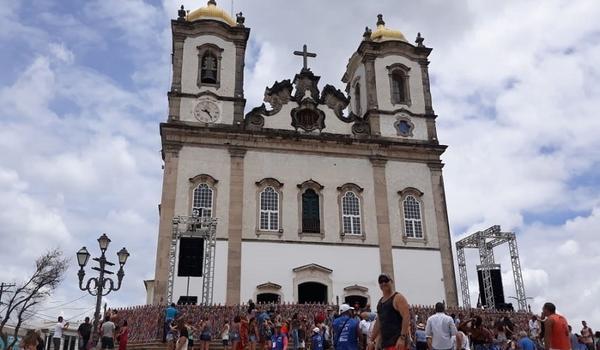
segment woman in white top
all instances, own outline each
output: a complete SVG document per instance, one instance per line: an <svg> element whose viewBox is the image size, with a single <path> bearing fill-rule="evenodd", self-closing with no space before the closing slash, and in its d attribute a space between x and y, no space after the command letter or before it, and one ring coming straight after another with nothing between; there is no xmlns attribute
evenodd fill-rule
<svg viewBox="0 0 600 350"><path fill-rule="evenodd" d="M221 335L222 342L224 350L229 350L230 346L229 342L230 334L230 328L229 321L227 320L225 320L225 322Z"/></svg>
<svg viewBox="0 0 600 350"><path fill-rule="evenodd" d="M468 337L462 330L458 330L456 335L451 337L452 346L452 350L470 350L469 338ZM461 344L460 347L457 347L457 338L459 339Z"/></svg>

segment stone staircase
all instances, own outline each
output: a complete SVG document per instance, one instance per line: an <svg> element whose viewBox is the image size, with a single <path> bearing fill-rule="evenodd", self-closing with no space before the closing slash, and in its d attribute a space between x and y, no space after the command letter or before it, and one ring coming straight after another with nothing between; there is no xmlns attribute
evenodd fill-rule
<svg viewBox="0 0 600 350"><path fill-rule="evenodd" d="M163 343L162 341L158 340L159 341L154 341L134 343L127 343L127 350L167 350L167 343ZM210 344L209 349L214 350L221 350L223 347L221 340L213 340ZM198 350L200 349L198 344L195 340L194 348L188 347L188 350Z"/></svg>

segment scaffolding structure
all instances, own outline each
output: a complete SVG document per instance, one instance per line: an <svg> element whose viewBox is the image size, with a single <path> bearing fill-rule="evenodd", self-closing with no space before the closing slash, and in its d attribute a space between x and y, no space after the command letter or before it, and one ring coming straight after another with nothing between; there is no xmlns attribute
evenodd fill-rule
<svg viewBox="0 0 600 350"><path fill-rule="evenodd" d="M508 243L514 280L518 310L527 310L526 295L523 280L515 233L511 232L501 232L500 225L495 225L485 230L477 232L464 238L456 243L457 256L458 262L460 283L462 295L463 306L467 308L471 308L466 262L464 250L466 248L478 249L481 265L482 279L486 305L490 307L495 308L492 280L490 271L498 266L495 262L493 248L502 244Z"/></svg>
<svg viewBox="0 0 600 350"><path fill-rule="evenodd" d="M173 302L173 291L175 276L176 253L178 241L182 238L200 238L204 239L202 290L202 297L199 305L211 305L213 302L214 278L216 243L216 234L217 218L194 216L176 216L172 222L172 234L169 255L169 273L167 293L167 299L169 303Z"/></svg>

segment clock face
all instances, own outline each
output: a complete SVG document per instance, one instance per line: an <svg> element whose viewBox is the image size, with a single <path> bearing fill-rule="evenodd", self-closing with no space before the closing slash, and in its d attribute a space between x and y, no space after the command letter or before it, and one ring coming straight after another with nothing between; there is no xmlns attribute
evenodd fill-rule
<svg viewBox="0 0 600 350"><path fill-rule="evenodd" d="M207 123L214 123L219 120L220 116L220 110L218 105L214 102L210 100L200 100L194 109L194 115L196 119L202 122Z"/></svg>

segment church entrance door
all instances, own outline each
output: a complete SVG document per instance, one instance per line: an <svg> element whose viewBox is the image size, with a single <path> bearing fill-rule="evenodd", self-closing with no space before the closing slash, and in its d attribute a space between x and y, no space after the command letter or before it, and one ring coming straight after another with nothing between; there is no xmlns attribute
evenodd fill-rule
<svg viewBox="0 0 600 350"><path fill-rule="evenodd" d="M315 282L306 282L298 285L298 303L302 304L305 303L327 303L327 297L328 293L327 286L321 283Z"/></svg>
<svg viewBox="0 0 600 350"><path fill-rule="evenodd" d="M256 296L257 302L258 303L279 303L279 295L274 293L261 293Z"/></svg>
<svg viewBox="0 0 600 350"><path fill-rule="evenodd" d="M353 307L357 304L361 307L359 308L364 308L367 304L368 300L367 298L363 296L354 295L350 295L345 297L344 302L349 305Z"/></svg>

